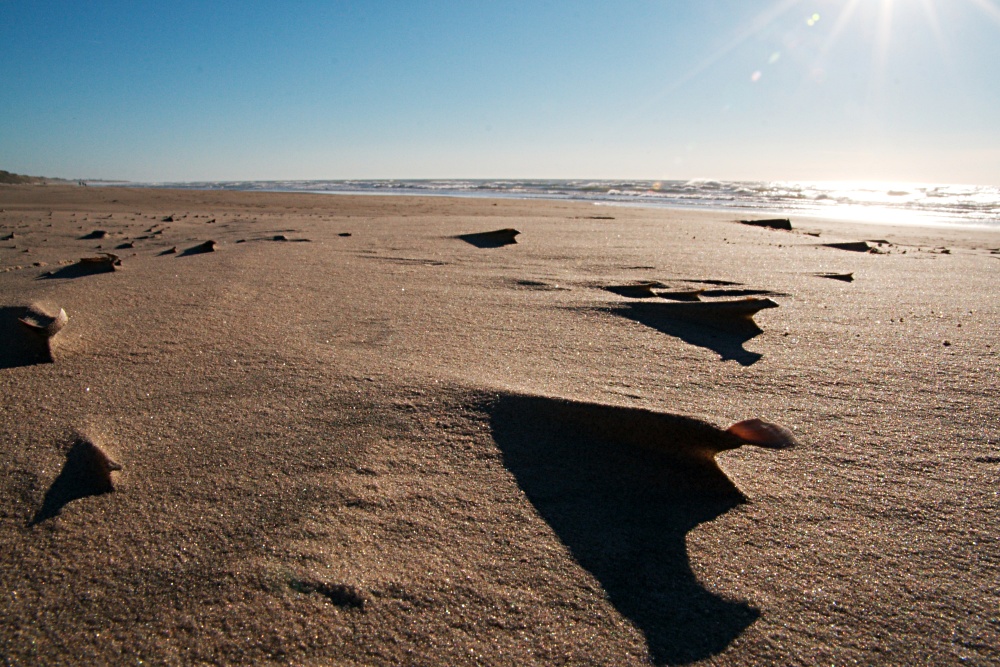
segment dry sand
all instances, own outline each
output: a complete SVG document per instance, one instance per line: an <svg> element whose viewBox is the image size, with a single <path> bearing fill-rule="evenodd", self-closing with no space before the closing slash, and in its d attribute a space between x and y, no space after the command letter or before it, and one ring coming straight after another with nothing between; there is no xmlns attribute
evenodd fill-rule
<svg viewBox="0 0 1000 667"><path fill-rule="evenodd" d="M733 214L601 207L575 203L27 186L0 187L0 447L0 651L7 664L546 664L1000 664L1000 429L999 244L996 232L866 227L793 218L793 232L739 225ZM698 417L718 426L757 416L792 429L801 446L782 451L745 447L719 455L721 470L688 466L682 454L696 436L663 416L665 452L638 449L610 433L646 410ZM700 290L703 302L753 295L778 303L747 322L723 328L677 316L656 293ZM31 303L66 309L70 321L52 340L52 364L25 354L17 317ZM98 494L74 475L65 455L80 433L120 464L113 493ZM458 236L511 228L521 231L516 244L472 244ZM883 238L882 254L850 252L821 244ZM75 264L102 251L120 256L115 272ZM653 282L648 299L606 288ZM185 253L212 239L215 252ZM854 283L818 277L853 272Z"/></svg>

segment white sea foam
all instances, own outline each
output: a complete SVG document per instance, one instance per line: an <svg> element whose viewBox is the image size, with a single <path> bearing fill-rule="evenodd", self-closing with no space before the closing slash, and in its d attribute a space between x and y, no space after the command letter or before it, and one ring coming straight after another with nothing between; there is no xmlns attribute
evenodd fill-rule
<svg viewBox="0 0 1000 667"><path fill-rule="evenodd" d="M766 182L730 182L704 179L652 181L624 180L574 180L451 179L447 180L326 180L230 181L132 184L145 186L200 189L337 193L404 194L552 199L589 201L611 205L627 205L649 207L685 207L729 210L749 214L818 216L858 221L920 226L933 225L986 227L1000 229L1000 188L988 186L902 183L778 181Z"/></svg>

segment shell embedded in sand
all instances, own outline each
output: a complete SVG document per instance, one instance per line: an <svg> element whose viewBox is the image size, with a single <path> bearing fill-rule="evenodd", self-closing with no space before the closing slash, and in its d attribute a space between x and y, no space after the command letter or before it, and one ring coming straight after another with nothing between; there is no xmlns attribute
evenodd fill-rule
<svg viewBox="0 0 1000 667"><path fill-rule="evenodd" d="M115 490L111 472L122 470L122 466L111 458L101 447L85 436L79 435L67 454L67 465L72 466L82 482L96 492L109 492Z"/></svg>
<svg viewBox="0 0 1000 667"><path fill-rule="evenodd" d="M877 253L877 249L865 241L859 241L855 242L838 242L822 244L825 247L833 248L855 252L870 253Z"/></svg>
<svg viewBox="0 0 1000 667"><path fill-rule="evenodd" d="M214 252L216 247L216 241L212 240L208 240L196 246L192 247L183 252L186 255Z"/></svg>
<svg viewBox="0 0 1000 667"><path fill-rule="evenodd" d="M701 295L707 290L701 289L694 289L690 290L662 291L654 295L656 296L675 301L681 301L685 302L696 301L701 301Z"/></svg>
<svg viewBox="0 0 1000 667"><path fill-rule="evenodd" d="M694 319L722 319L751 320L755 314L761 310L778 307L778 303L766 298L751 298L737 300L719 301L704 301L657 304L657 308L664 314L670 314L680 317L686 317Z"/></svg>
<svg viewBox="0 0 1000 667"><path fill-rule="evenodd" d="M655 281L649 281L623 285L611 285L604 288L608 291L630 298L652 298L658 295L653 292L653 288L662 288L666 285Z"/></svg>
<svg viewBox="0 0 1000 667"><path fill-rule="evenodd" d="M758 219L756 220L740 220L740 224L789 231L793 229L789 219Z"/></svg>
<svg viewBox="0 0 1000 667"><path fill-rule="evenodd" d="M93 257L84 257L79 260L79 264L88 267L99 268L110 271L115 271L122 263L120 257L112 253L101 253L101 255Z"/></svg>
<svg viewBox="0 0 1000 667"><path fill-rule="evenodd" d="M68 317L64 309L60 308L57 313L53 315L37 304L33 304L28 307L26 313L18 320L21 324L38 333L46 338L50 338L57 334L65 325L68 321Z"/></svg>
<svg viewBox="0 0 1000 667"><path fill-rule="evenodd" d="M845 282L853 282L854 278L852 273L813 273L814 276L837 280Z"/></svg>
<svg viewBox="0 0 1000 667"><path fill-rule="evenodd" d="M726 430L747 444L768 448L777 449L791 448L798 444L792 432L782 426L754 418L733 424Z"/></svg>

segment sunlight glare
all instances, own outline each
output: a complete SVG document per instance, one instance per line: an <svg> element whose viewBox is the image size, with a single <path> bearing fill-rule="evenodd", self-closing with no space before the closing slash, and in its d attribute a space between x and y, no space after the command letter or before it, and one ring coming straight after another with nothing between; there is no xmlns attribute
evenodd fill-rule
<svg viewBox="0 0 1000 667"><path fill-rule="evenodd" d="M987 14L992 19L1000 25L1000 8L995 4L993 0L968 0L977 6Z"/></svg>
<svg viewBox="0 0 1000 667"><path fill-rule="evenodd" d="M943 54L948 55L948 49L940 25L934 0L919 0L922 6L928 23L934 35L939 48Z"/></svg>
<svg viewBox="0 0 1000 667"><path fill-rule="evenodd" d="M876 97L883 90L884 76L888 59L892 20L893 0L882 0L879 12L876 37L873 47L873 73L870 83L870 98Z"/></svg>
<svg viewBox="0 0 1000 667"><path fill-rule="evenodd" d="M748 27L741 31L726 45L677 78L671 83L651 96L644 104L637 106L631 114L622 117L619 122L624 125L633 122L633 119L641 115L656 103L682 87L722 60L728 55L750 39L761 32L799 4L802 0L776 0L770 6L755 17ZM751 81L757 81L751 77Z"/></svg>

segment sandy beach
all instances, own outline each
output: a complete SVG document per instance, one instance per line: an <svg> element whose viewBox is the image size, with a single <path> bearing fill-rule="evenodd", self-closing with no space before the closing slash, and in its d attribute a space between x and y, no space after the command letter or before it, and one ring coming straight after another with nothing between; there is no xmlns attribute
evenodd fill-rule
<svg viewBox="0 0 1000 667"><path fill-rule="evenodd" d="M732 213L600 206L583 203L436 197L354 196L21 185L0 187L0 651L6 664L599 665L981 665L1000 664L1000 336L1000 233L984 230L878 226L792 217L791 232L744 225ZM795 448L732 447L726 427L756 417L794 433ZM111 492L94 486L68 453L81 437L117 463ZM42 314L67 313L67 324L45 341L22 322L33 303ZM718 314L716 305L751 298L774 302L750 319ZM828 246L865 241L872 253Z"/></svg>

